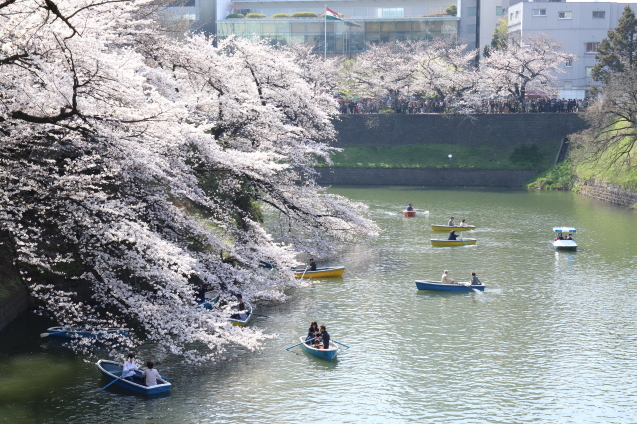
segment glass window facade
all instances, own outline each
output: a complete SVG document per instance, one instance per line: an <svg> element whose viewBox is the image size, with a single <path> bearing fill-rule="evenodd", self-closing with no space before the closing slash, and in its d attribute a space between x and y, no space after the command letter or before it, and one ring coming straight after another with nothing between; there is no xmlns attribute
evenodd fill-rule
<svg viewBox="0 0 637 424"><path fill-rule="evenodd" d="M325 21L321 19L230 19L217 22L218 37L223 38L233 35L250 38L256 34L260 38L269 39L274 43L286 44L296 42L310 42L316 45L316 53L324 53L325 40L327 37L327 54L331 56L355 54L364 50L368 44L383 42L425 39L431 39L441 37L457 37L458 31L458 17L429 17L427 18L378 19L370 19L351 21Z"/></svg>

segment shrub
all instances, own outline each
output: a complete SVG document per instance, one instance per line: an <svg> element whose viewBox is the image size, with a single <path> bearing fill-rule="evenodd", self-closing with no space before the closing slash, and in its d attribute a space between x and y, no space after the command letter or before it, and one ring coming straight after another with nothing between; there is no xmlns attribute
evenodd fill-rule
<svg viewBox="0 0 637 424"><path fill-rule="evenodd" d="M445 9L445 13L448 15L452 16L456 16L457 14L457 5L454 4Z"/></svg>
<svg viewBox="0 0 637 424"><path fill-rule="evenodd" d="M226 17L226 19L241 19L245 18L245 15L237 13L235 14L231 14Z"/></svg>
<svg viewBox="0 0 637 424"><path fill-rule="evenodd" d="M304 11L306 12L294 12L292 15L292 17L297 18L317 18L318 16L319 15L314 12Z"/></svg>
<svg viewBox="0 0 637 424"><path fill-rule="evenodd" d="M248 13L246 16L246 18L251 19L257 19L266 18L266 16L262 14L258 13Z"/></svg>
<svg viewBox="0 0 637 424"><path fill-rule="evenodd" d="M545 157L542 153L539 148L535 143L530 145L521 145L516 147L510 156L509 160L513 163L519 165L538 166L544 161Z"/></svg>
<svg viewBox="0 0 637 424"><path fill-rule="evenodd" d="M290 18L291 16L291 15L284 13L278 13L273 15L272 14L272 18L279 19L286 18Z"/></svg>

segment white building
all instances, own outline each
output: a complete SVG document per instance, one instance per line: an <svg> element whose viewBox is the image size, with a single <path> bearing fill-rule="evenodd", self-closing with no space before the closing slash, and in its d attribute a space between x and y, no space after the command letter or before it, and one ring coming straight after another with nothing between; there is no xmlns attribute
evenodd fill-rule
<svg viewBox="0 0 637 424"><path fill-rule="evenodd" d="M304 29L295 29L302 23L298 19L290 21L290 27L271 31L272 14L308 11L324 14L325 6L356 20L362 27L347 27L349 36L344 38L343 47L338 46L340 38L336 35L333 41L335 53L348 51L348 46L352 46L352 52L361 51L368 42L385 41L425 38L433 38L441 35L458 37L470 47L482 49L491 42L492 35L498 20L503 14L502 0L332 0L328 2L313 0L176 0L165 11L170 18L191 21L193 30L200 29L210 34L215 34L222 37L232 34L245 35L246 31L251 35L255 33L276 41L303 40L311 40L321 38L308 20ZM251 12L266 15L266 19L259 24L254 20L243 22L225 17L234 13L249 13ZM445 11L451 4L456 4L458 12L456 16L445 16ZM393 21L394 28L384 31L381 26L391 27ZM276 20L277 24L283 25L283 20ZM378 30L374 30L374 26L380 26ZM378 38L373 32L378 32Z"/></svg>
<svg viewBox="0 0 637 424"><path fill-rule="evenodd" d="M518 38L545 33L566 46L566 51L577 56L578 60L563 64L562 68L565 72L558 75L558 87L560 91L559 97L569 99L581 99L587 97L590 89L594 85L599 84L591 79L591 69L597 63L595 57L599 43L607 36L608 31L616 27L627 3L577 1L579 2L527 1L508 6L509 36Z"/></svg>

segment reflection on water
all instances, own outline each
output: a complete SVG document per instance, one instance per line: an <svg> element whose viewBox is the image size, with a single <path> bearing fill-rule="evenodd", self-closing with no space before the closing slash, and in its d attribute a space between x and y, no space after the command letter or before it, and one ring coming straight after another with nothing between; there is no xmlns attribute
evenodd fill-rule
<svg viewBox="0 0 637 424"><path fill-rule="evenodd" d="M378 423L396 422L487 423L633 423L637 413L637 327L634 316L637 305L634 272L637 267L637 213L570 193L552 193L505 190L433 190L410 187L340 188L332 191L370 204L370 214L385 231L375 240L348 248L340 258L320 265L344 264L347 268L342 278L327 278L290 292L290 303L260 308L253 324L278 337L267 341L262 351L230 350L226 361L201 367L185 366L173 357L157 365L161 373L171 378L172 394L164 399L146 399L100 388L105 384L95 366L69 354L63 347L37 335L49 324L32 317L0 334L0 423L109 423L113 422L202 423L297 423L301 422ZM299 349L283 350L296 343L313 319L327 326L332 337L352 347L341 351L336 361L326 362ZM472 247L433 248L428 240L444 233L432 233L430 224L445 224L451 215L478 227L466 236L478 239ZM455 280L467 281L473 270L487 286L484 292L441 293L415 290L414 279L438 279L445 268ZM554 252L552 226L571 225L578 229L578 252ZM431 213L403 218L402 210L408 202ZM153 357L151 346L139 357Z"/></svg>

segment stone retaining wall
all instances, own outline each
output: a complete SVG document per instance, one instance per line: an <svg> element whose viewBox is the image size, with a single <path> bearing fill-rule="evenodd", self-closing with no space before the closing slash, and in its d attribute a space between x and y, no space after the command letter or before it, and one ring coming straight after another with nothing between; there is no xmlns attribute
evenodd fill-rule
<svg viewBox="0 0 637 424"><path fill-rule="evenodd" d="M396 185L450 187L456 186L473 187L522 187L528 181L538 175L540 171L528 170L484 170L462 169L434 169L412 168L317 168L319 175L317 182L322 185Z"/></svg>
<svg viewBox="0 0 637 424"><path fill-rule="evenodd" d="M615 186L596 183L598 184L583 184L579 185L579 192L583 195L619 205L630 207L637 207L637 192L635 192L624 190Z"/></svg>
<svg viewBox="0 0 637 424"><path fill-rule="evenodd" d="M22 288L17 289L12 293L0 300L0 331L13 320L22 313L28 309L28 297L26 288L22 287Z"/></svg>
<svg viewBox="0 0 637 424"><path fill-rule="evenodd" d="M354 146L386 146L440 143L475 146L487 143L501 143L505 145L537 143L541 148L547 143L553 143L571 134L587 128L587 124L579 114L571 113L552 114L531 113L527 114L493 114L459 115L417 114L411 115L397 114L343 115L333 123L338 133L335 147Z"/></svg>

